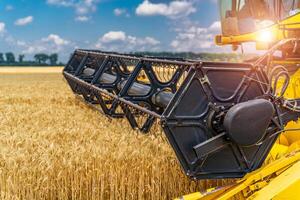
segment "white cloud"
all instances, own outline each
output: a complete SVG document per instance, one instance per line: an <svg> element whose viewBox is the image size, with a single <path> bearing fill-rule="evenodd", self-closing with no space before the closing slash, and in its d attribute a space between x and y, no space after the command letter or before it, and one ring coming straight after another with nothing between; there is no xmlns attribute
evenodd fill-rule
<svg viewBox="0 0 300 200"><path fill-rule="evenodd" d="M152 3L148 0L144 0L136 9L136 14L140 16L153 16L158 15L165 16L171 18L178 18L187 16L195 12L196 12L196 8L194 6L193 2L185 0L180 1L178 0L173 1L168 4L162 3Z"/></svg>
<svg viewBox="0 0 300 200"><path fill-rule="evenodd" d="M49 34L48 36L40 39L33 42L28 43L22 42L20 43L19 41L19 46L23 46L24 49L23 49L22 53L27 54L43 53L64 52L65 48L70 48L74 45L69 41L60 37L59 35L55 34Z"/></svg>
<svg viewBox="0 0 300 200"><path fill-rule="evenodd" d="M220 31L221 29L221 22L220 21L217 21L213 22L209 28L211 31Z"/></svg>
<svg viewBox="0 0 300 200"><path fill-rule="evenodd" d="M48 54L55 53L59 53L60 57L60 60L65 61L69 59L70 53L74 51L75 47L77 44L76 43L66 39L56 34L49 34L48 36L35 40L31 41L27 41L16 38L9 34L5 29L5 25L2 25L5 23L0 22L0 29L2 29L3 33L2 35L0 30L0 41L3 41L5 44L2 43L2 50L5 51L11 51L16 53L17 54L25 54L27 58L32 58L33 55L39 53L44 53Z"/></svg>
<svg viewBox="0 0 300 200"><path fill-rule="evenodd" d="M220 29L220 22L214 22L208 27L200 27L194 24L190 25L190 26L177 29L177 35L176 37L171 43L172 50L177 51L190 51L199 52L203 51L210 52L223 52L228 51L228 48L220 47L216 46L214 43L214 39L215 35L219 34L221 30Z"/></svg>
<svg viewBox="0 0 300 200"><path fill-rule="evenodd" d="M160 41L157 40L151 37L145 37L144 40L141 41L141 45L142 44L157 45L160 44Z"/></svg>
<svg viewBox="0 0 300 200"><path fill-rule="evenodd" d="M21 47L24 46L22 47L26 46L26 42L18 40L16 41L16 45Z"/></svg>
<svg viewBox="0 0 300 200"><path fill-rule="evenodd" d="M5 8L6 11L11 11L15 8L11 5L6 5Z"/></svg>
<svg viewBox="0 0 300 200"><path fill-rule="evenodd" d="M127 11L125 9L117 8L115 9L114 10L114 14L117 16L119 16L125 13Z"/></svg>
<svg viewBox="0 0 300 200"><path fill-rule="evenodd" d="M101 49L108 51L117 51L121 52L136 51L153 50L158 49L158 45L160 44L160 41L156 40L157 39L151 37L147 37L141 38L129 35L122 31L110 31L99 38L98 42L96 43L95 47Z"/></svg>
<svg viewBox="0 0 300 200"><path fill-rule="evenodd" d="M47 42L52 42L58 46L66 45L69 44L69 41L61 38L59 35L54 34L50 34L48 37L44 38L42 38L42 41Z"/></svg>
<svg viewBox="0 0 300 200"><path fill-rule="evenodd" d="M111 31L107 33L102 36L101 41L105 43L107 43L115 41L122 41L126 40L126 36L125 32L121 31Z"/></svg>
<svg viewBox="0 0 300 200"><path fill-rule="evenodd" d="M71 0L47 0L47 3L50 4L62 6L69 6L73 5L73 2L75 1Z"/></svg>
<svg viewBox="0 0 300 200"><path fill-rule="evenodd" d="M127 9L120 8L116 8L115 10L114 8L114 15L117 16L123 16L123 15L127 17L130 17L130 15L127 10Z"/></svg>
<svg viewBox="0 0 300 200"><path fill-rule="evenodd" d="M52 5L64 7L69 7L74 9L76 13L77 17L74 19L78 21L87 21L91 18L90 17L86 17L86 15L89 15L97 10L97 4L101 1L99 0L47 0L48 5ZM81 16L85 16L84 18Z"/></svg>
<svg viewBox="0 0 300 200"><path fill-rule="evenodd" d="M46 47L38 45L33 45L35 46L28 46L28 48L26 48L26 49L22 51L22 53L27 54L32 54L45 52L47 51Z"/></svg>
<svg viewBox="0 0 300 200"><path fill-rule="evenodd" d="M6 34L5 37L3 37L4 42L11 47L16 47L18 51L19 50L23 48L27 48L27 43L25 41L21 40L19 40L8 34Z"/></svg>
<svg viewBox="0 0 300 200"><path fill-rule="evenodd" d="M24 26L29 24L33 22L34 19L33 16L29 16L22 18L18 19L15 21L15 25L20 26Z"/></svg>
<svg viewBox="0 0 300 200"><path fill-rule="evenodd" d="M2 34L6 31L5 26L6 28L6 24L2 22L0 22L0 34Z"/></svg>
<svg viewBox="0 0 300 200"><path fill-rule="evenodd" d="M75 21L84 22L86 22L90 20L90 17L86 16L77 16L75 19Z"/></svg>

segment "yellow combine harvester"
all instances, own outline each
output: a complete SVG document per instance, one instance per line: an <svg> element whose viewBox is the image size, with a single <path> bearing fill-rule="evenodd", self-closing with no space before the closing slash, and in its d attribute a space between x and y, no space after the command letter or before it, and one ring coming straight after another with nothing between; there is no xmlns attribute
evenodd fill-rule
<svg viewBox="0 0 300 200"><path fill-rule="evenodd" d="M295 99L300 98L300 49L299 45L300 29L300 1L294 0L219 0L220 7L222 28L222 35L217 35L214 42L218 45L232 45L234 50L244 43L251 42L256 42L256 50L266 50L266 55L257 58L257 63L261 62L265 64L267 69L271 70L279 66L283 66L288 72L290 76L290 82L283 97L290 99ZM231 185L218 188L214 188L185 196L179 199L191 200L222 199L253 199L257 200L272 199L281 199L296 200L300 198L300 122L289 122L284 129L296 131L283 132L279 137L270 152L265 162L264 166L248 174L242 179ZM282 88L282 82L280 82L277 87Z"/></svg>
<svg viewBox="0 0 300 200"><path fill-rule="evenodd" d="M263 55L243 63L209 62L181 59L153 57L87 50L76 50L63 72L65 77L74 93L83 98L85 102L112 118L126 118L132 127L146 133L150 131L156 120L159 122L186 175L193 179L232 179L230 185L218 187L184 196L178 199L191 200L222 199L299 199L300 193L300 125L299 121L300 115L300 0L220 0L222 35L216 36L216 45L232 45L234 49L247 42L255 42L257 48L267 51Z"/></svg>

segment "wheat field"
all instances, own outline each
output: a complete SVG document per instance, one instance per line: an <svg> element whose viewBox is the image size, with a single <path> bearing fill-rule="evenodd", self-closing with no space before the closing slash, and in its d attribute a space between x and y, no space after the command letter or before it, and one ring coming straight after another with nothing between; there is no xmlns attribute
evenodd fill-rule
<svg viewBox="0 0 300 200"><path fill-rule="evenodd" d="M35 74L44 74L59 73L61 72L63 68L58 66L56 67L15 67L1 66L0 69L0 74Z"/></svg>
<svg viewBox="0 0 300 200"><path fill-rule="evenodd" d="M131 129L126 120L110 120L95 110L91 109L74 97L60 73L0 73L0 195L1 199L115 199L170 199L184 194L201 190L211 186L222 184L222 181L215 182L199 181L191 181L184 175L172 150L161 132L157 128L155 134L144 135Z"/></svg>

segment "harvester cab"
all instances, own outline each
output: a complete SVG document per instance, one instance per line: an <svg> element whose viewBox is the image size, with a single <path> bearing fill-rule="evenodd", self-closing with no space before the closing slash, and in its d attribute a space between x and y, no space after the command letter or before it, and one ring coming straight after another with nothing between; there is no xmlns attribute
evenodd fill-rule
<svg viewBox="0 0 300 200"><path fill-rule="evenodd" d="M298 1L292 0L235 0L221 0L219 5L220 5L221 18L222 28L222 34L226 36L239 35L243 34L250 33L260 30L274 24L276 22L287 18L299 12L300 4Z"/></svg>
<svg viewBox="0 0 300 200"><path fill-rule="evenodd" d="M65 68L63 74L75 94L83 98L86 103L98 109L104 114L112 118L126 118L132 127L146 133L159 122L183 169L187 176L196 179L238 178L261 167L280 134L285 131L285 126L292 121L297 121L300 116L300 98L299 89L296 89L295 94L287 97L287 90L292 86L291 69L298 71L299 64L300 40L296 37L299 32L300 15L298 13L298 1L230 0L220 0L222 35L216 36L216 44L221 45L229 44L236 45L250 41L259 42L261 31L271 31L272 39L269 43L269 50L253 63L205 62L192 60L171 58L163 58L79 49L75 51ZM263 29L259 25L268 24ZM289 5L291 9L285 10ZM276 56L280 51L280 57Z"/></svg>
<svg viewBox="0 0 300 200"><path fill-rule="evenodd" d="M239 45L248 42L256 42L257 46L257 49L262 50L270 49L276 42L289 38L295 38L299 37L299 23L300 1L296 0L219 0L219 4L221 20L222 34L216 36L215 41L217 45Z"/></svg>

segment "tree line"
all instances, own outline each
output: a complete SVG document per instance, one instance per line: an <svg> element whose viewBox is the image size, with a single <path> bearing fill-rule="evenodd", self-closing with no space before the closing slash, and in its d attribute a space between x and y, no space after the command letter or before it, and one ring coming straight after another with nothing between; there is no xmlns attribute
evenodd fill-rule
<svg viewBox="0 0 300 200"><path fill-rule="evenodd" d="M63 65L62 63L58 63L58 54L56 53L50 54L50 55L42 53L36 54L33 56L34 60L25 60L25 56L24 54L20 54L16 56L15 54L11 52L3 53L0 52L0 66L11 66L15 65L22 66L50 66Z"/></svg>
<svg viewBox="0 0 300 200"><path fill-rule="evenodd" d="M183 52L150 52L146 51L144 52L130 52L130 54L146 55L147 56L157 57L178 58L197 60L210 61L217 61L234 62L238 62L244 59L247 55L238 54L234 53L205 53ZM9 52L5 53L0 53L0 66L56 66L60 66L65 65L57 60L59 56L57 53L49 54L40 53L33 56L34 60L25 60L25 55L21 54L16 56L13 52Z"/></svg>
<svg viewBox="0 0 300 200"><path fill-rule="evenodd" d="M241 61L244 57L244 55L233 53L204 53L184 52L131 52L131 53L140 55L158 57L178 58L190 59L193 60L214 61L218 61L235 62Z"/></svg>

